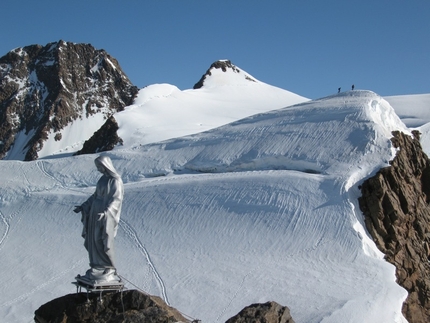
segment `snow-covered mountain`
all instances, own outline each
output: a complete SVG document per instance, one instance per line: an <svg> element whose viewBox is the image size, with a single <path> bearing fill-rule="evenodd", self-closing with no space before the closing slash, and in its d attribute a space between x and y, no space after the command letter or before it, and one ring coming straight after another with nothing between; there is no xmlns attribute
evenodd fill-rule
<svg viewBox="0 0 430 323"><path fill-rule="evenodd" d="M214 62L193 89L181 91L176 86L168 84L153 84L140 90L133 104L113 116L114 121L117 125L115 135L111 137L113 142L109 143L112 148L119 140L124 147L147 144L201 132L259 113L281 108L303 102L308 101L308 99L293 93L259 81L227 60ZM96 134L86 142L80 152L91 153L102 151L107 144L105 138L112 132L107 128L114 128L107 124L106 130ZM49 151L49 143L44 154L48 156L54 154L63 154L69 151L69 148ZM85 123L81 123L81 127L86 127Z"/></svg>
<svg viewBox="0 0 430 323"><path fill-rule="evenodd" d="M119 147L108 153L124 179L126 194L117 242L118 272L131 282L148 293L159 295L171 305L204 322L223 322L250 303L274 300L289 307L295 322L405 322L400 309L407 292L395 283L394 267L386 262L366 233L357 203L359 182L390 161L395 152L390 143L391 130L409 131L386 100L369 91L353 91L252 116L208 131L162 142L143 145L132 135L128 146ZM94 154L29 162L2 161L0 254L2 259L0 313L5 322L30 322L33 311L48 300L75 291L71 281L87 269L87 254L82 244L80 219L71 211L74 205L83 201L90 195L99 176L93 164ZM212 119L210 115L199 120L204 124ZM160 108L159 121L165 116Z"/></svg>
<svg viewBox="0 0 430 323"><path fill-rule="evenodd" d="M180 91L176 86L165 84L151 85L141 90L137 99L133 102L138 90L131 83L115 59L103 50L97 50L89 44L77 44L61 41L44 45L33 45L15 49L0 58L0 158L7 160L33 160L54 155L70 155L77 152L84 153L108 150L119 144L128 145L129 136L137 136L141 144L177 137L207 130L259 112L269 111L302 102L308 99L282 89L274 87L259 81L227 60L218 61L213 64L191 90ZM163 109L167 118L160 123L154 119L154 109ZM208 122L201 119L209 113L214 117ZM125 114L114 114L129 106Z"/></svg>
<svg viewBox="0 0 430 323"><path fill-rule="evenodd" d="M133 86L120 67L117 61L104 50L97 50L89 44L77 44L61 41L44 45L33 45L15 49L0 58L0 158L12 160L34 160L47 154L50 149L60 149L71 145L77 150L105 121L111 114L122 110L131 103L138 89ZM85 122L85 128L78 125Z"/></svg>

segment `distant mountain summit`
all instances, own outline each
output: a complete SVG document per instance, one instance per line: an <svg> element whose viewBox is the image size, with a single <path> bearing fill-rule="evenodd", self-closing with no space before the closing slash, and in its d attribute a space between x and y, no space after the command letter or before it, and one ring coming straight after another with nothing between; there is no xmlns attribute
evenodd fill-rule
<svg viewBox="0 0 430 323"><path fill-rule="evenodd" d="M76 44L60 40L43 46L39 45L33 45L15 49L0 58L0 159L36 160L48 141L53 145L63 146L67 145L63 132L66 127L70 127L77 120L88 120L86 126L91 133L99 129L106 119L115 112L123 110L125 106L131 104L138 90L123 72L116 59L103 50L96 50L91 44Z"/></svg>
<svg viewBox="0 0 430 323"><path fill-rule="evenodd" d="M240 83L244 82L245 83L250 81L253 82L258 82L257 80L239 68L232 64L230 60L219 60L214 62L198 82L194 85L193 89L199 89L205 86L225 85L227 81L231 83L235 81ZM223 73L228 74L223 76Z"/></svg>

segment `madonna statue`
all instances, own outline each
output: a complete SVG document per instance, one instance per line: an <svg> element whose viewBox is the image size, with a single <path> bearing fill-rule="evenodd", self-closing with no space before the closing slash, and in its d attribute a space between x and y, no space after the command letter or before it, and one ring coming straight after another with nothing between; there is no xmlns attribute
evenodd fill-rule
<svg viewBox="0 0 430 323"><path fill-rule="evenodd" d="M102 282L117 282L121 279L117 276L114 257L114 239L116 235L120 218L123 195L124 194L123 183L120 176L115 169L110 158L106 156L100 156L95 159L95 164L99 172L103 174L97 183L95 192L81 206L75 206L74 212L83 214L81 220L83 224L82 236L84 239L84 245L88 252L89 256L90 267L84 276L77 275L79 278L88 280L99 283Z"/></svg>

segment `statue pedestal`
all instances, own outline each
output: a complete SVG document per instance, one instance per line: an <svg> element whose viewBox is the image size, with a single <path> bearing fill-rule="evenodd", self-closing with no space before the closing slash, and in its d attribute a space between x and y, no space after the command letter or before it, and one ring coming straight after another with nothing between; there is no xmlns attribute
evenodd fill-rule
<svg viewBox="0 0 430 323"><path fill-rule="evenodd" d="M124 289L124 285L126 285L121 280L117 281L100 281L89 279L85 276L81 276L79 274L76 278L75 276L76 282L72 283L74 284L78 287L82 287L86 289L89 291L110 290L120 290Z"/></svg>
<svg viewBox="0 0 430 323"><path fill-rule="evenodd" d="M76 282L72 282L72 284L76 285L77 293L82 292L82 288L85 288L87 292L87 302L89 302L89 293L99 293L99 301L102 302L102 293L105 292L113 292L111 291L121 292L125 289L124 282L120 281L101 281L101 282L94 280L89 279L85 276L78 275L76 278Z"/></svg>

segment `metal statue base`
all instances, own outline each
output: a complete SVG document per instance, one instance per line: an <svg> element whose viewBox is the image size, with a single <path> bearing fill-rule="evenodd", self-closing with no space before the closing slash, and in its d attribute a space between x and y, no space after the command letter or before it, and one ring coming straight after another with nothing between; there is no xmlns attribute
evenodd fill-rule
<svg viewBox="0 0 430 323"><path fill-rule="evenodd" d="M77 287L77 293L82 292L82 288L86 289L87 295L87 302L89 302L89 293L99 293L99 302L102 302L102 292L110 292L112 291L121 292L125 289L124 284L125 285L123 281L119 278L119 281L100 281L89 279L88 277L79 275L75 277L76 281L71 283Z"/></svg>
<svg viewBox="0 0 430 323"><path fill-rule="evenodd" d="M88 279L87 277L78 275L76 278L75 276L76 282L72 282L78 287L82 287L86 289L88 291L111 290L119 290L124 289L124 282L120 281L101 281L101 282L94 280Z"/></svg>

